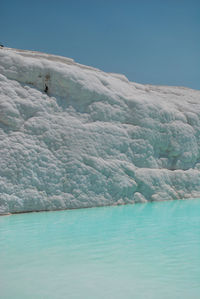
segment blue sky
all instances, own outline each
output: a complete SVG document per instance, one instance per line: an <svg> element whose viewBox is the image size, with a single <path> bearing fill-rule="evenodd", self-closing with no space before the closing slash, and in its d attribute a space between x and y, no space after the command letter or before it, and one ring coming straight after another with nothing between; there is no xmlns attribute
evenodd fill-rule
<svg viewBox="0 0 200 299"><path fill-rule="evenodd" d="M200 0L194 0L95 0L59 0L55 1L47 0L0 0L0 43L8 47L41 51L73 58L80 63L96 67L108 72L124 73L132 81L142 83L184 86L200 89Z"/></svg>

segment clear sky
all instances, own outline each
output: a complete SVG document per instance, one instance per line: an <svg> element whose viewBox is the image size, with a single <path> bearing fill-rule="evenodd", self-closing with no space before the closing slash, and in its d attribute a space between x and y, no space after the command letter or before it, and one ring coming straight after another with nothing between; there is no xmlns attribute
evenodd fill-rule
<svg viewBox="0 0 200 299"><path fill-rule="evenodd" d="M200 89L200 0L82 0L0 0L0 44L10 47L40 51L70 57L80 63L96 67L108 72L124 73L132 81L142 83L184 86Z"/></svg>

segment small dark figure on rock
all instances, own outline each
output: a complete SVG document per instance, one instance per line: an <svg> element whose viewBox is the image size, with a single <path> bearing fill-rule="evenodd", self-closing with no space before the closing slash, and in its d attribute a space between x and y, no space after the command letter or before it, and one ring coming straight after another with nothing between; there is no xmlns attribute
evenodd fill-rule
<svg viewBox="0 0 200 299"><path fill-rule="evenodd" d="M48 87L45 83L45 87L44 92L47 93L48 93Z"/></svg>
<svg viewBox="0 0 200 299"><path fill-rule="evenodd" d="M4 45L0 44L0 47L4 47Z"/></svg>

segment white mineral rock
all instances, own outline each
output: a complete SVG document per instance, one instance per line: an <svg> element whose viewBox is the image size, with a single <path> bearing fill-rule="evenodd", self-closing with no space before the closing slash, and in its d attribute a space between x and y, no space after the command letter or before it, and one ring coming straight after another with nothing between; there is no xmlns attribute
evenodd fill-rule
<svg viewBox="0 0 200 299"><path fill-rule="evenodd" d="M193 197L200 197L200 91L179 87L142 85L131 82L123 75L105 73L97 69L77 64L71 59L35 52L4 48L0 48L0 213L48 210L89 207L107 205Z"/></svg>

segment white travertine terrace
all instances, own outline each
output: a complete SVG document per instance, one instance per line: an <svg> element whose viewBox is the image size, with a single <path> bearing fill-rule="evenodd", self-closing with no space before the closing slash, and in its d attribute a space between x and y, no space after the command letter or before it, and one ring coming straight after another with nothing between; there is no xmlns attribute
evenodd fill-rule
<svg viewBox="0 0 200 299"><path fill-rule="evenodd" d="M42 53L5 48L0 48L0 214L6 213L88 207L160 200L200 197L200 91L179 87L142 85L131 82L123 75L105 73L97 69L77 64L71 59Z"/></svg>

